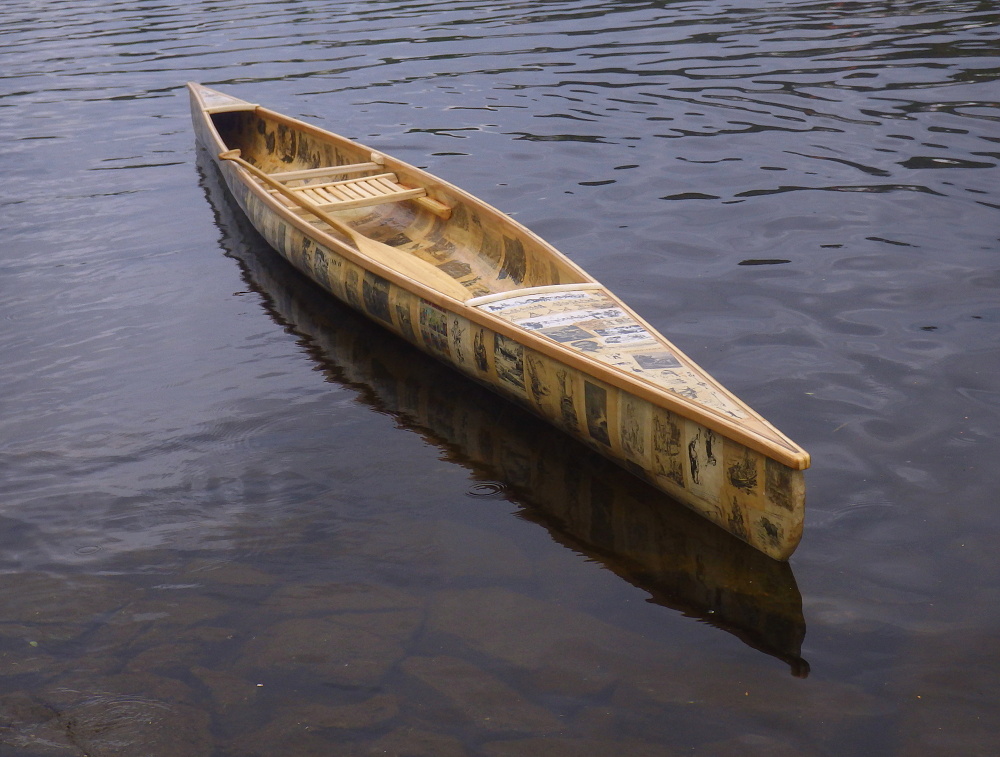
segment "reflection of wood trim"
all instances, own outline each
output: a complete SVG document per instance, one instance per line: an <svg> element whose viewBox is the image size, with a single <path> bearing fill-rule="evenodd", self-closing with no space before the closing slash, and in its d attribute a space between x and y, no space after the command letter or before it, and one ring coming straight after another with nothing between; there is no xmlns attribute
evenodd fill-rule
<svg viewBox="0 0 1000 757"><path fill-rule="evenodd" d="M532 287L476 297L465 302L467 306L476 307L502 300L531 295L547 293L575 291L591 291L605 288L600 283L570 283Z"/></svg>

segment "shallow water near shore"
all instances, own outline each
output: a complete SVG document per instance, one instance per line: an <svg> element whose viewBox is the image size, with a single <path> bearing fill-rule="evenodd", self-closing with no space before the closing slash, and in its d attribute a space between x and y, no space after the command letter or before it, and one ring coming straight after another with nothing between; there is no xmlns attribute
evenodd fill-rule
<svg viewBox="0 0 1000 757"><path fill-rule="evenodd" d="M1000 560L995 556L1000 327L1000 110L996 45L1000 10L985 2L329 2L186 4L13 1L0 8L0 168L5 179L0 202L0 755L154 755L993 755L1000 740ZM767 560L524 413L406 346L329 298L279 259L246 223L193 138L184 83L190 79L306 120L428 169L514 216L591 272L704 367L812 454L805 537L788 565Z"/></svg>

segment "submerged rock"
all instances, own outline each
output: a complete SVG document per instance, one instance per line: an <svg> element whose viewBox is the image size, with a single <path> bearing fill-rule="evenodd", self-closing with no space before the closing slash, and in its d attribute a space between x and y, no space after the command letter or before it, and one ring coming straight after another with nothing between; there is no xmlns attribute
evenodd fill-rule
<svg viewBox="0 0 1000 757"><path fill-rule="evenodd" d="M412 613L404 617L398 613L356 613L342 623L338 619L308 618L282 621L267 629L246 645L239 667L248 671L264 671L273 670L292 671L322 680L325 684L346 687L375 687L404 655L403 641L416 630L419 618Z"/></svg>
<svg viewBox="0 0 1000 757"><path fill-rule="evenodd" d="M468 757L469 752L458 739L444 734L409 728L400 728L366 745L363 749L359 750L359 754L374 757Z"/></svg>
<svg viewBox="0 0 1000 757"><path fill-rule="evenodd" d="M607 755L628 755L628 757L676 757L681 753L666 746L630 740L613 740L605 741L585 739L553 738L532 738L490 742L484 745L481 753L486 757L595 757Z"/></svg>
<svg viewBox="0 0 1000 757"><path fill-rule="evenodd" d="M105 757L133 757L140 754L144 757L207 757L214 752L209 716L202 707L196 705L191 690L178 680L149 675L124 674L116 676L79 677L63 679L40 694L38 699L52 715L47 726L59 728L80 753Z"/></svg>
<svg viewBox="0 0 1000 757"><path fill-rule="evenodd" d="M530 702L509 686L484 670L464 660L443 657L411 657L403 663L402 670L419 679L447 699L451 707L461 713L463 717L477 728L490 732L548 733L561 730L562 722L547 710Z"/></svg>

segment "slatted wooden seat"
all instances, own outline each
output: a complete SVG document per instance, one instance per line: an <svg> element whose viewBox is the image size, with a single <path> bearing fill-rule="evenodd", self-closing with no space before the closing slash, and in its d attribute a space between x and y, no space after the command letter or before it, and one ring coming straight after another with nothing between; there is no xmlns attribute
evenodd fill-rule
<svg viewBox="0 0 1000 757"><path fill-rule="evenodd" d="M324 211L336 211L407 200L413 200L426 209L443 218L450 216L451 208L443 203L427 196L426 188L401 186L395 173L386 173L350 178L342 178L357 173L369 173L383 168L381 156L373 153L371 162L274 173L270 177L278 180L304 200L306 205Z"/></svg>
<svg viewBox="0 0 1000 757"><path fill-rule="evenodd" d="M307 184L289 189L309 200L322 210L332 211L406 200L426 196L426 190L422 188L406 188L400 185L396 175L392 173L384 173L373 176L329 182Z"/></svg>

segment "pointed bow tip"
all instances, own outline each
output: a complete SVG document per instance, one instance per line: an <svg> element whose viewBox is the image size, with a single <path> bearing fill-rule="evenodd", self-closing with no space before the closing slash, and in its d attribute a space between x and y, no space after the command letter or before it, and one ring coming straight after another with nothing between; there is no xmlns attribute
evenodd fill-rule
<svg viewBox="0 0 1000 757"><path fill-rule="evenodd" d="M229 111L255 110L259 106L235 96L227 94L195 82L187 82L187 86L194 101L208 113L219 113Z"/></svg>

